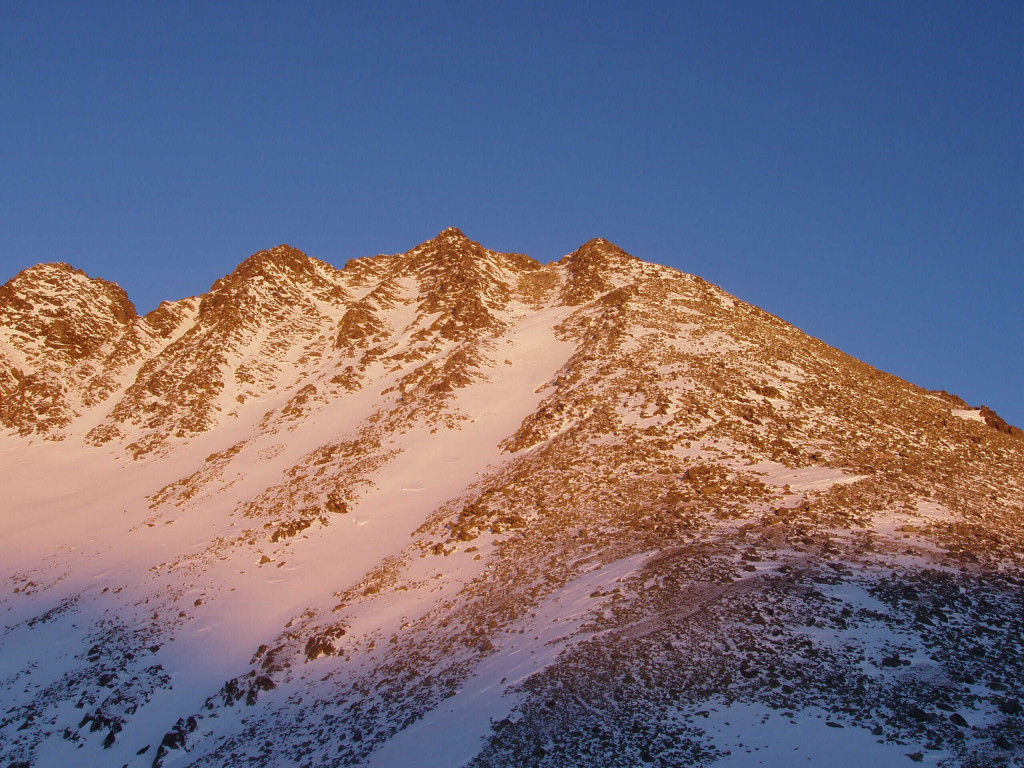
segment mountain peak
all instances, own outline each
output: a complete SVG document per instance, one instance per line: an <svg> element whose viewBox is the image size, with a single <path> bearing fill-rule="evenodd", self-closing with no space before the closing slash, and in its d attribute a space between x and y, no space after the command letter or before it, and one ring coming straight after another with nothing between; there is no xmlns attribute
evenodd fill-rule
<svg viewBox="0 0 1024 768"><path fill-rule="evenodd" d="M257 252L245 259L233 272L226 276L224 280L245 279L258 274L266 276L274 273L302 271L311 259L304 252L287 244L282 244L273 248Z"/></svg>
<svg viewBox="0 0 1024 768"><path fill-rule="evenodd" d="M598 237L587 241L571 254L565 257L564 261L573 264L584 263L603 266L612 266L618 263L639 262L638 258L628 253L614 243L604 238Z"/></svg>
<svg viewBox="0 0 1024 768"><path fill-rule="evenodd" d="M27 268L18 273L10 282L25 280L39 279L48 276L63 274L64 275L72 274L85 275L84 271L80 270L65 262L45 262Z"/></svg>
<svg viewBox="0 0 1024 768"><path fill-rule="evenodd" d="M112 324L122 326L129 324L137 317L136 309L121 286L101 278L94 278L64 262L39 264L21 271L0 288L0 324L16 326L23 321L34 328L42 322L51 327L53 320L60 318L61 328L83 322L87 316L95 314L97 322L104 326Z"/></svg>
<svg viewBox="0 0 1024 768"><path fill-rule="evenodd" d="M88 378L91 366L100 365L107 350L126 335L138 317L136 309L123 289L115 283L93 277L63 262L37 265L21 272L0 288L0 425L16 429L23 435L67 426L79 414L68 390L73 390L71 368L82 367L81 377Z"/></svg>
<svg viewBox="0 0 1024 768"><path fill-rule="evenodd" d="M686 274L639 261L602 237L590 240L556 265L486 249L453 229L402 254L373 257L340 271L287 245L254 254L208 295L176 302L123 329L111 319L116 290L63 265L43 265L0 294L0 563L1 665L0 765L91 766L410 765L429 752L438 763L483 766L594 766L643 759L654 765L708 765L739 750L802 754L840 726L851 744L877 745L886 766L928 753L945 765L996 764L1023 738L1024 439L993 412L884 374ZM33 445L43 432L59 443Z"/></svg>
<svg viewBox="0 0 1024 768"><path fill-rule="evenodd" d="M462 231L462 230L456 227L448 227L440 232L435 239L452 241L457 240L470 240Z"/></svg>
<svg viewBox="0 0 1024 768"><path fill-rule="evenodd" d="M627 273L634 264L640 263L640 259L628 253L613 243L603 238L593 238L582 245L575 251L557 262L568 267L568 279L562 293L563 302L574 305L585 303L616 287L614 275Z"/></svg>
<svg viewBox="0 0 1024 768"><path fill-rule="evenodd" d="M301 251L283 243L274 248L257 252L245 259L230 273L215 281L208 292L201 298L200 311L205 317L213 310L225 309L234 313L254 300L260 305L263 298L269 298L281 288L294 284L302 274L311 270L311 259Z"/></svg>
<svg viewBox="0 0 1024 768"><path fill-rule="evenodd" d="M287 244L282 244L273 248L257 252L246 259L231 273L216 281L202 300L201 311L226 304L237 307L244 303L243 296L248 296L252 299L273 301L282 300L284 295L289 294L295 299L305 292L322 299L331 300L340 298L343 292L338 284L339 270Z"/></svg>
<svg viewBox="0 0 1024 768"><path fill-rule="evenodd" d="M541 265L530 257L521 254L494 252L467 236L457 227L449 227L441 232L434 238L418 245L403 256L412 270L421 273L439 272L448 274L445 283L452 279L462 283L472 275L479 275L481 270L506 269L515 272L537 268Z"/></svg>

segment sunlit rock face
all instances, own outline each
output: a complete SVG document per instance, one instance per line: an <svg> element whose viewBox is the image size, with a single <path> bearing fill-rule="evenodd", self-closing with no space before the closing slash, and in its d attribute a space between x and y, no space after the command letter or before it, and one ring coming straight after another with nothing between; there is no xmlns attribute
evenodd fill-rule
<svg viewBox="0 0 1024 768"><path fill-rule="evenodd" d="M836 764L837 754L885 765L1013 766L1024 756L1024 440L1018 428L945 392L930 392L870 367L692 275L643 261L599 238L552 264L488 249L452 227L404 254L355 259L340 270L286 245L254 254L202 296L167 302L142 318L119 287L61 264L32 266L0 289L0 766L658 766Z"/></svg>

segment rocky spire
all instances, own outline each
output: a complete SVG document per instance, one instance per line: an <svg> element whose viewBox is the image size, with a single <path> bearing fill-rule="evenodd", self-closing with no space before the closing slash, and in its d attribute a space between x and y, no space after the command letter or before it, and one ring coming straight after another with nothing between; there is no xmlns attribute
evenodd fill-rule
<svg viewBox="0 0 1024 768"><path fill-rule="evenodd" d="M575 251L562 259L559 263L567 268L567 278L562 294L563 302L570 305L583 304L616 287L618 283L616 276L627 274L632 265L639 263L639 259L629 254L611 242L602 238L595 238L586 242Z"/></svg>

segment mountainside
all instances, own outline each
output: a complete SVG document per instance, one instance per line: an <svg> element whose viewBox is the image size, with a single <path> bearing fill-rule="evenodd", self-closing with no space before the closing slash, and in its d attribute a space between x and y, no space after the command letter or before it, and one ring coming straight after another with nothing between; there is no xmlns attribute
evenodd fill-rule
<svg viewBox="0 0 1024 768"><path fill-rule="evenodd" d="M405 254L355 259L339 270L285 245L253 255L201 297L168 302L141 318L121 288L60 263L31 267L0 288L0 766L638 766L857 765L1024 766L1024 435L991 412L878 371L694 276L642 261L599 238L553 264L492 251L451 228Z"/></svg>

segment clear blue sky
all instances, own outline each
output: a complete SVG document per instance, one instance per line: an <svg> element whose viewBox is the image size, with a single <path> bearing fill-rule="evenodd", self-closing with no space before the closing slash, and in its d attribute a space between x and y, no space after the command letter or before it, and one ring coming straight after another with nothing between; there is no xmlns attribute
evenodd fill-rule
<svg viewBox="0 0 1024 768"><path fill-rule="evenodd" d="M1024 308L1024 2L560 3L302 3L0 2L0 283L31 263L61 260L122 284L144 312L162 300L199 293L252 252L286 242L340 266L350 257L403 251L453 224L491 248L524 252L546 262L594 236L608 237L639 257L696 273L878 367L930 388L947 388L1024 426Z"/></svg>

